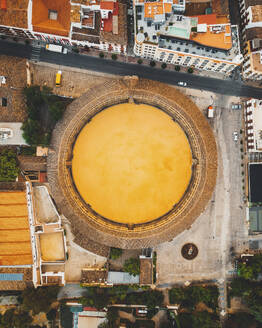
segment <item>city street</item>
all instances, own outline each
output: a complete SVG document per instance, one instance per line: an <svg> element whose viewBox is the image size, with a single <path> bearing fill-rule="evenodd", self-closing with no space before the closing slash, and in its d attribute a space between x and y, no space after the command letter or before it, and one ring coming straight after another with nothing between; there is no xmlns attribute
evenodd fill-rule
<svg viewBox="0 0 262 328"><path fill-rule="evenodd" d="M116 74L121 76L130 75L136 75L142 78L154 80L173 85L178 85L179 81L187 82L187 88L191 88L204 90L226 95L232 95L242 97L262 98L262 91L260 88L248 86L243 83L236 81L216 79L192 74L154 68L145 65L133 64L110 60L73 53L64 54L48 51L43 48L35 47L19 43L9 42L1 40L0 43L0 54L22 57L60 65L68 66L86 69L98 72L102 72L112 74Z"/></svg>

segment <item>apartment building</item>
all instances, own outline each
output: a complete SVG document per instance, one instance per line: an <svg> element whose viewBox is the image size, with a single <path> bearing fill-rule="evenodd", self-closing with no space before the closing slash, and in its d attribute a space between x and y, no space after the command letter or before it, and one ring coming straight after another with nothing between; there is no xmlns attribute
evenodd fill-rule
<svg viewBox="0 0 262 328"><path fill-rule="evenodd" d="M134 0L135 36L134 53L138 56L149 59L179 65L190 67L195 67L203 70L219 72L226 74L230 74L234 69L242 63L243 57L240 52L238 27L231 25L227 16L215 13L193 16L184 16L183 14L186 8L185 0L161 0L153 2L145 0Z"/></svg>
<svg viewBox="0 0 262 328"><path fill-rule="evenodd" d="M243 70L243 77L247 79L260 80L262 79L262 0L240 0L241 27L241 31L244 43L244 49L243 53L244 57Z"/></svg>
<svg viewBox="0 0 262 328"><path fill-rule="evenodd" d="M54 1L50 0L23 0L19 1L13 0L6 0L3 6L0 0L0 34L6 35L12 37L28 39L37 39L49 43L76 45L92 47L106 51L110 51L118 53L126 53L127 42L126 21L126 5L116 0L109 1L105 0L58 0Z"/></svg>

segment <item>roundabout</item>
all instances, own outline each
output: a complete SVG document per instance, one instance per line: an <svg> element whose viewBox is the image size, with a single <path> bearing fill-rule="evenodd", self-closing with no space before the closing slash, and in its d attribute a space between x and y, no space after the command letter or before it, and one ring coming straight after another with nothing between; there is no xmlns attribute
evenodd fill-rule
<svg viewBox="0 0 262 328"><path fill-rule="evenodd" d="M140 248L152 246L169 240L191 226L194 221L204 210L212 194L216 182L217 158L215 139L207 121L195 104L175 89L160 83L129 77L103 84L92 89L69 105L62 120L58 123L53 133L51 146L48 156L48 179L53 197L60 211L70 222L75 241L83 247L88 249L87 240L103 245L124 248Z"/></svg>

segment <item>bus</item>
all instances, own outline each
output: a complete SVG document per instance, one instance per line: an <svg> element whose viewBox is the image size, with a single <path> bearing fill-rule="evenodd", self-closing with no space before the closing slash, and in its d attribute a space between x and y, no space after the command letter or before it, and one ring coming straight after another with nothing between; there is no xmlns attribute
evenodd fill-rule
<svg viewBox="0 0 262 328"><path fill-rule="evenodd" d="M56 74L56 87L60 87L61 83L61 79L62 71L58 71Z"/></svg>

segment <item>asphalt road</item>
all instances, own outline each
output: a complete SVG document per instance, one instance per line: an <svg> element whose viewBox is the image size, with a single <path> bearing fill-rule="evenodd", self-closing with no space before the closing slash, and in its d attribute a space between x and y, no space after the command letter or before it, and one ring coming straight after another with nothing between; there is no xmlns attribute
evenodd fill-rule
<svg viewBox="0 0 262 328"><path fill-rule="evenodd" d="M178 81L182 81L187 82L187 88L199 89L227 95L232 95L242 97L262 98L262 89L249 86L237 81L217 79L179 72L154 68L144 65L124 63L119 61L108 60L74 53L63 54L47 51L42 47L39 60L45 62L61 65L80 68L112 74L116 74L121 76L128 75L136 75L142 78L154 80L173 85L177 85ZM1 40L0 43L0 54L21 57L31 59L32 46L19 43L9 42Z"/></svg>

